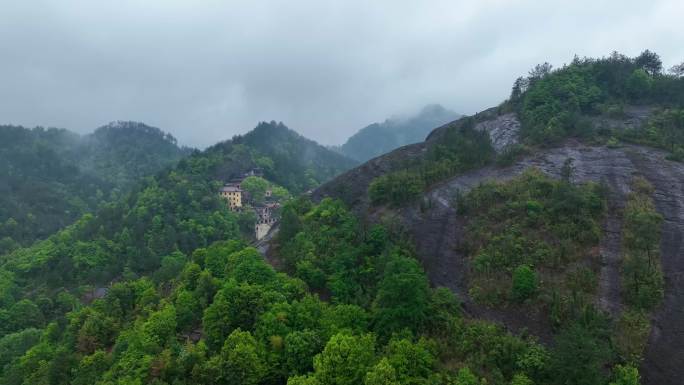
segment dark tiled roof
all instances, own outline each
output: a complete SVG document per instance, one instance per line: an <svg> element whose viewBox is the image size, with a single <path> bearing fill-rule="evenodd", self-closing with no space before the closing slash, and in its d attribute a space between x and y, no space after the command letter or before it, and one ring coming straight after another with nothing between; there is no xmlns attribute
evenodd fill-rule
<svg viewBox="0 0 684 385"><path fill-rule="evenodd" d="M241 191L238 187L234 186L225 186L220 189L221 192L241 192Z"/></svg>

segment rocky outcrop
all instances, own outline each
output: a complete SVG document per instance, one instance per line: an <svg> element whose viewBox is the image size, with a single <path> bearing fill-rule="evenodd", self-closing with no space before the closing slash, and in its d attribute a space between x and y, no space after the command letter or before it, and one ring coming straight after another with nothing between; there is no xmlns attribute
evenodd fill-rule
<svg viewBox="0 0 684 385"><path fill-rule="evenodd" d="M539 150L507 167L499 168L491 166L468 172L445 181L426 192L423 201L399 210L396 216L413 238L417 253L433 285L448 287L463 299L465 309L473 316L502 323L512 331L527 330L549 343L553 336L544 315L527 313L511 307L502 310L485 308L470 301L468 295L468 262L458 246L465 232L466 221L455 212L454 199L458 191L463 193L488 180L502 181L517 176L530 167L535 167L550 176L558 178L566 159L573 158L573 182L578 183L589 181L604 184L608 190L608 210L603 226L603 236L600 244L601 266L596 304L615 318L622 312L620 268L622 257L622 211L634 176L642 175L655 187L654 201L657 209L664 217L661 257L665 278L665 298L661 307L654 312L651 332L641 368L644 385L678 384L684 376L684 355L681 348L684 344L684 241L684 164L666 160L664 151L629 144L620 148L587 145L571 140L555 148ZM341 198L355 210L371 219L384 210L368 210L367 186L376 177L403 167L424 154L457 121L433 130L424 143L408 146L372 160L324 185L313 194L314 199L330 196ZM494 146L499 151L516 142L520 124L513 114L499 115L493 108L477 115L475 127L489 132ZM622 119L598 118L592 119L596 127L627 128L641 125L653 109L646 107L628 107Z"/></svg>
<svg viewBox="0 0 684 385"><path fill-rule="evenodd" d="M479 306L468 299L467 260L458 247L464 231L465 222L458 216L452 202L457 191L464 192L488 180L504 181L518 175L528 168L535 167L553 177L559 177L565 159L574 158L574 183L590 181L604 184L609 189L608 212L604 225L604 235L600 245L602 262L597 302L599 306L616 317L622 309L620 291L621 237L622 225L621 212L634 175L643 175L655 186L654 200L658 211L665 217L661 253L666 282L666 294L664 304L655 312L653 327L642 368L643 384L673 384L684 377L684 355L680 352L684 343L684 245L682 238L684 227L684 165L666 160L663 151L637 146L627 146L616 149L584 145L576 142L569 142L562 147L541 151L506 168L487 167L458 176L437 186L427 193L426 197L432 204L430 209L421 211L418 204L403 209L400 216L412 235L420 258L433 285L449 287L463 298L467 311L474 316L500 322L513 331L528 330L542 339L550 341L551 332L540 314L531 314L508 308L504 310L491 309Z"/></svg>
<svg viewBox="0 0 684 385"><path fill-rule="evenodd" d="M490 120L486 120L476 124L475 129L488 132L491 139L492 145L497 153L500 153L510 146L518 143L518 136L521 125L517 117L514 113L507 113Z"/></svg>
<svg viewBox="0 0 684 385"><path fill-rule="evenodd" d="M422 158L431 146L439 143L440 138L451 128L457 127L466 120L460 119L434 129L424 142L405 146L383 155L372 159L360 166L346 172L326 183L313 192L312 198L316 200L326 196L333 196L342 200L357 212L364 212L369 203L367 193L368 187L373 179L384 174L404 168ZM496 107L479 113L474 116L476 122L476 129L485 130L489 133L494 147L499 152L509 145L517 142L520 123L514 113L499 115Z"/></svg>
<svg viewBox="0 0 684 385"><path fill-rule="evenodd" d="M640 151L632 157L634 164L655 188L654 201L657 209L664 217L660 252L665 281L665 297L663 303L654 315L653 326L642 364L642 383L646 385L681 383L684 376L684 354L682 348L684 344L684 243L682 239L684 232L684 164L662 160L664 155L655 151Z"/></svg>
<svg viewBox="0 0 684 385"><path fill-rule="evenodd" d="M512 308L501 310L485 308L468 300L467 260L459 250L459 240L463 238L466 223L457 214L453 204L453 199L457 191L464 192L488 180L507 180L534 166L552 177L559 177L565 159L574 158L574 183L589 181L605 184L609 191L609 210L604 226L604 235L600 245L602 260L597 305L617 317L622 307L620 296L621 231L622 227L621 212L633 178L637 174L646 177L655 187L654 201L659 212L665 217L661 253L666 282L666 294L664 304L655 312L653 327L642 368L643 384L662 384L677 383L679 378L684 378L684 355L680 354L684 342L684 245L682 238L684 227L684 165L666 160L664 152L650 148L631 146L613 149L602 146L589 146L571 141L560 147L540 151L505 168L487 167L469 172L446 181L427 192L425 198L431 202L431 208L424 210L417 204L401 209L399 217L414 239L416 249L433 285L449 287L463 299L466 310L474 316L502 323L513 331L528 330L545 341L550 341L553 335L542 315L525 313ZM370 169L379 165L369 165Z"/></svg>

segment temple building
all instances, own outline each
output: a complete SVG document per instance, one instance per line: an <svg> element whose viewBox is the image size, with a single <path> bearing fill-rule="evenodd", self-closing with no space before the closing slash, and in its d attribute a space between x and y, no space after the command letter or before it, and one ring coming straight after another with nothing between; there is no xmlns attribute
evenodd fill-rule
<svg viewBox="0 0 684 385"><path fill-rule="evenodd" d="M242 191L238 185L232 184L228 184L219 189L219 195L228 201L229 208L234 211L239 210L242 206Z"/></svg>

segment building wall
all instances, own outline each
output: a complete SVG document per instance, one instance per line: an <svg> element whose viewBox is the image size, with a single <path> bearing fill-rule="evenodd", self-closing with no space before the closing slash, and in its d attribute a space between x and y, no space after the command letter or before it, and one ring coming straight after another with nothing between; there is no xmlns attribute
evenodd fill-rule
<svg viewBox="0 0 684 385"><path fill-rule="evenodd" d="M270 230L272 226L272 225L271 221L267 223L257 223L255 226L255 234L256 240L259 240L266 236Z"/></svg>
<svg viewBox="0 0 684 385"><path fill-rule="evenodd" d="M221 191L220 196L228 201L229 205L230 208L233 209L242 207L242 196L241 192L222 192Z"/></svg>

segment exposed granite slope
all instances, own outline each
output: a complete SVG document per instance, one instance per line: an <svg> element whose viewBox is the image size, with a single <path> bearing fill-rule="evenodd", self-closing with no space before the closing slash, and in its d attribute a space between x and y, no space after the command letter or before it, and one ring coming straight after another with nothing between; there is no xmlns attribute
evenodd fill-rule
<svg viewBox="0 0 684 385"><path fill-rule="evenodd" d="M608 214L604 223L604 234L600 247L602 262L598 298L598 306L617 317L622 308L620 292L621 235L622 225L621 213L633 176L640 175L646 177L655 187L654 199L657 209L664 217L661 257L666 281L666 294L664 304L655 313L653 327L642 368L643 384L674 384L684 376L684 256L682 237L684 230L684 165L666 160L663 151L637 146L627 146L616 149L583 145L575 142L568 142L565 146L539 152L509 167L500 169L488 167L458 176L434 188L425 195L434 205L423 213L417 204L403 209L400 216L412 235L419 255L433 285L450 287L463 299L468 312L475 316L501 322L513 331L527 330L550 342L551 333L542 315L525 313L513 308L500 310L487 308L473 303L468 298L467 261L457 248L466 224L456 213L452 200L457 191L465 192L487 180L503 181L518 175L531 166L553 177L559 177L565 159L574 158L574 182L590 181L604 184L609 188Z"/></svg>
<svg viewBox="0 0 684 385"><path fill-rule="evenodd" d="M496 152L501 152L509 146L518 143L518 135L521 125L521 124L514 113L507 113L490 120L486 120L476 124L475 129L488 132L490 136L492 144Z"/></svg>
<svg viewBox="0 0 684 385"><path fill-rule="evenodd" d="M643 150L633 155L632 159L640 171L655 188L654 199L657 210L664 216L661 245L661 258L665 280L665 296L663 304L655 313L653 325L642 366L642 383L646 385L667 384L678 384L684 382L684 245L682 238L684 231L684 164L664 160L660 152Z"/></svg>
<svg viewBox="0 0 684 385"><path fill-rule="evenodd" d="M465 192L487 180L507 180L534 166L546 174L557 178L566 159L572 158L574 167L573 182L579 183L587 181L602 183L608 188L608 212L603 227L603 236L600 244L601 266L597 305L617 318L622 310L620 281L622 212L633 176L640 175L646 177L655 187L654 199L657 210L664 216L661 258L665 276L665 299L663 305L654 313L653 327L641 369L644 385L677 384L684 378L684 276L684 243L681 238L684 231L684 164L666 160L664 152L650 148L629 145L619 148L586 145L575 141L569 141L558 147L540 150L506 168L486 167L454 177L434 187L425 193L424 200L431 202L428 209L421 210L419 202L401 209L396 216L408 230L415 243L417 252L433 285L449 287L462 298L467 311L474 316L500 322L513 331L528 330L545 341L551 341L552 333L543 315L526 313L514 308L490 309L473 303L468 297L467 260L459 250L459 243L463 236L466 224L453 207L453 199L457 191ZM375 177L401 168L409 162L422 156L433 143L437 142L446 129L459 121L435 129L423 143L407 146L375 159L338 177L314 192L314 199L330 196L341 198L357 212L372 219L378 210L369 210L367 191L368 186ZM494 109L479 114L477 128L489 131L497 151L516 141L520 125L513 114L497 115ZM641 124L653 110L642 106L627 109L627 117L623 120L596 120L595 124L613 127L627 127Z"/></svg>

